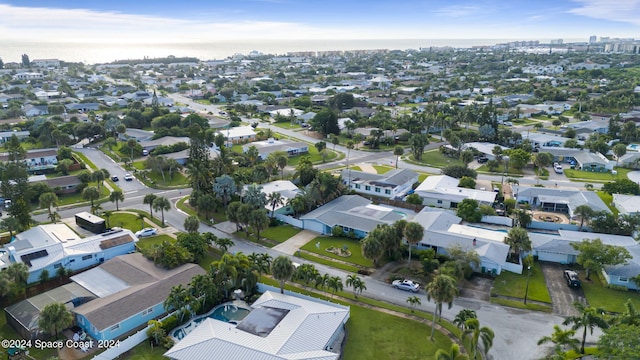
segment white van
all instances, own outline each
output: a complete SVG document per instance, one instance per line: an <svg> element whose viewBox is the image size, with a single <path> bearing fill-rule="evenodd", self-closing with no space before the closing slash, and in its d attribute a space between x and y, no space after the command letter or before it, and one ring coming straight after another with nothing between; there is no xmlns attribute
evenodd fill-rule
<svg viewBox="0 0 640 360"><path fill-rule="evenodd" d="M563 174L563 169L561 165L560 164L556 164L555 166L554 164L554 169L557 175L558 174Z"/></svg>

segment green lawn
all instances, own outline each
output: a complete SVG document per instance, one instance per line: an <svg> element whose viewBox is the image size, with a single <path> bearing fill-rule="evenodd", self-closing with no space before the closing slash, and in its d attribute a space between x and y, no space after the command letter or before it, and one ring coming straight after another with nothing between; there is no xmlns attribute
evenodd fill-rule
<svg viewBox="0 0 640 360"><path fill-rule="evenodd" d="M590 172L571 169L565 169L564 173L568 179L582 179L596 181L613 181L617 179L627 179L627 173L633 170L622 168L616 168L618 173L615 175L613 175L609 172Z"/></svg>
<svg viewBox="0 0 640 360"><path fill-rule="evenodd" d="M589 305L596 307L600 307L609 312L613 312L620 313L625 311L624 304L628 299L631 299L637 309L640 309L640 294L633 292L628 292L610 289L606 288L601 282L597 274L591 274L591 281L584 279L581 280L582 287Z"/></svg>
<svg viewBox="0 0 640 360"><path fill-rule="evenodd" d="M500 275L494 280L493 289L494 294L519 298L524 299L524 298L528 272L525 268L522 275L517 274L506 271L502 271ZM551 303L551 299L547 289L544 277L540 266L537 262L533 265L529 284L528 299L547 303Z"/></svg>
<svg viewBox="0 0 640 360"><path fill-rule="evenodd" d="M272 125L285 129L298 129L303 128L298 124L296 123L292 124L291 122L279 122Z"/></svg>
<svg viewBox="0 0 640 360"><path fill-rule="evenodd" d="M345 271L355 273L357 273L359 269L358 267L340 262L335 261L307 253L302 253L297 254L298 257L320 264Z"/></svg>
<svg viewBox="0 0 640 360"><path fill-rule="evenodd" d="M301 249L311 252L365 267L372 267L373 263L363 257L359 241L342 237L318 237L306 243ZM330 247L341 248L346 245L351 253L351 256L347 257L340 256L325 250ZM320 243L319 249L315 246L319 241Z"/></svg>
<svg viewBox="0 0 640 360"><path fill-rule="evenodd" d="M79 152L75 152L74 150L73 155L73 156L80 160L82 162L89 168L97 169L96 165L91 162L85 155Z"/></svg>
<svg viewBox="0 0 640 360"><path fill-rule="evenodd" d="M356 171L362 171L361 167L357 166L350 166L351 170Z"/></svg>
<svg viewBox="0 0 640 360"><path fill-rule="evenodd" d="M76 193L60 195L59 198L59 206L74 204L84 202L91 203L88 201L83 199L81 191ZM100 187L101 195L100 200L94 202L104 201L107 196L109 196L109 191L106 187L102 186ZM89 186L96 186L96 183L90 183Z"/></svg>
<svg viewBox="0 0 640 360"><path fill-rule="evenodd" d="M419 173L418 182L421 183L429 176L429 174L423 173Z"/></svg>
<svg viewBox="0 0 640 360"><path fill-rule="evenodd" d="M287 240L301 231L301 229L294 227L290 225L286 224L287 225L282 225L278 226L270 227L262 232L261 231L261 236L275 241L280 243Z"/></svg>
<svg viewBox="0 0 640 360"><path fill-rule="evenodd" d="M612 212L616 217L618 214L618 210L613 204L613 197L612 195L602 191L596 191L596 193Z"/></svg>
<svg viewBox="0 0 640 360"><path fill-rule="evenodd" d="M138 345L131 350L122 354L119 358L130 360L156 360L167 359L162 355L168 350L162 347L156 345L153 349L148 341L144 341Z"/></svg>
<svg viewBox="0 0 640 360"><path fill-rule="evenodd" d="M378 174L384 174L389 171L396 169L393 167L382 165L372 165L375 170L376 170Z"/></svg>
<svg viewBox="0 0 640 360"><path fill-rule="evenodd" d="M164 241L175 242L176 240L168 235L164 234L160 234L162 235L153 236L140 239L137 243L137 247L140 251L144 253L146 251L151 249L155 245L161 245Z"/></svg>
<svg viewBox="0 0 640 360"><path fill-rule="evenodd" d="M453 158L445 156L439 152L436 148L435 150L430 150L423 153L422 160L417 161L413 155L410 155L410 159L420 164L422 164L437 167L445 167L451 165L463 165L463 162L458 159Z"/></svg>
<svg viewBox="0 0 640 360"><path fill-rule="evenodd" d="M168 174L165 174L165 179L163 179L162 175L158 173L154 172L147 172L147 179L151 181L152 184L156 184L164 186L185 186L189 184L189 180L185 175L180 172L175 172L170 180Z"/></svg>
<svg viewBox="0 0 640 360"><path fill-rule="evenodd" d="M133 214L118 212L113 212L108 221L109 227L119 227L131 230L131 231L135 232L142 229L147 226L146 222L142 227L142 223L138 216Z"/></svg>
<svg viewBox="0 0 640 360"><path fill-rule="evenodd" d="M318 152L316 147L311 144L308 145L309 150L308 154L295 156L288 158L288 165L295 167L300 161L304 156L309 157L312 163L319 164L323 163L322 155ZM332 144L328 143L325 152L327 153L325 162L329 162L336 159L338 154L332 150L329 150L332 148Z"/></svg>
<svg viewBox="0 0 640 360"><path fill-rule="evenodd" d="M479 168L475 169L479 172L483 172L495 174L501 175L504 172L502 167L499 167L498 171L494 172L491 172L486 164L482 164ZM523 174L522 170L511 168L509 168L507 174L509 176L522 176Z"/></svg>

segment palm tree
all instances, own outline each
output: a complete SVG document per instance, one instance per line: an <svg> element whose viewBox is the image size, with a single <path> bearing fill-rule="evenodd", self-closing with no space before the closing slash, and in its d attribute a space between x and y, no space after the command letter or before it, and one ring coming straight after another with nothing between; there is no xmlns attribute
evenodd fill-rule
<svg viewBox="0 0 640 360"><path fill-rule="evenodd" d="M597 327L603 329L607 329L609 326L604 317L604 310L600 308L594 308L583 304L579 302L574 302L574 308L579 311L579 315L567 317L563 323L563 325L572 325L570 329L578 331L578 329L583 328L582 340L580 349L580 353L584 354L584 348L586 340L587 330L588 328L593 335L593 330Z"/></svg>
<svg viewBox="0 0 640 360"><path fill-rule="evenodd" d="M97 187L93 186L88 186L84 190L83 189L82 196L84 200L90 200L92 209L94 206L94 201L100 198L100 192Z"/></svg>
<svg viewBox="0 0 640 360"><path fill-rule="evenodd" d="M52 213L52 209L50 208L58 206L59 202L58 198L56 194L52 192L48 192L41 194L39 197L39 201L40 207L44 208L48 208L47 209L50 216Z"/></svg>
<svg viewBox="0 0 640 360"><path fill-rule="evenodd" d="M625 311L617 316L613 320L615 324L623 324L627 325L640 326L640 312L637 311L631 299L629 298L625 304Z"/></svg>
<svg viewBox="0 0 640 360"><path fill-rule="evenodd" d="M110 218L113 214L113 211L105 211L102 213L102 217L104 217L106 221L106 224L108 228L111 228L110 223Z"/></svg>
<svg viewBox="0 0 640 360"><path fill-rule="evenodd" d="M260 232L268 228L270 220L266 213L266 209L259 209L251 211L249 218L249 223L251 227L255 230L256 234L257 241L260 241Z"/></svg>
<svg viewBox="0 0 640 360"><path fill-rule="evenodd" d="M163 224L163 227L165 223L164 218L164 213L165 211L169 211L171 208L171 204L169 200L167 198L163 197L157 197L153 202L153 208L157 211L161 211L162 226Z"/></svg>
<svg viewBox="0 0 640 360"><path fill-rule="evenodd" d="M268 204L271 205L272 210L271 213L271 218L273 218L275 214L275 207L279 205L283 205L284 203L284 199L281 194L282 193L276 192L272 192L272 193L268 195L267 200Z"/></svg>
<svg viewBox="0 0 640 360"><path fill-rule="evenodd" d="M528 232L523 228L519 227L515 227L510 229L507 235L504 240L505 244L510 245L511 251L519 257L522 251L531 251L532 245L530 238L529 240Z"/></svg>
<svg viewBox="0 0 640 360"><path fill-rule="evenodd" d="M256 184L252 184L247 186L246 190L242 193L243 202L250 205L255 209L259 209L264 207L267 203L266 194L262 192L262 187Z"/></svg>
<svg viewBox="0 0 640 360"><path fill-rule="evenodd" d="M355 299L356 298L358 297L358 293L360 293L364 290L366 290L366 286L364 282L361 278L354 274L352 274L347 276L346 281L346 286L349 287L353 287Z"/></svg>
<svg viewBox="0 0 640 360"><path fill-rule="evenodd" d="M109 200L116 203L116 211L119 211L119 203L120 201L124 201L125 198L123 192L120 190L117 189L112 191L109 197Z"/></svg>
<svg viewBox="0 0 640 360"><path fill-rule="evenodd" d="M283 153L276 158L278 168L280 168L281 174L281 179L285 178L283 172L288 163L288 158Z"/></svg>
<svg viewBox="0 0 640 360"><path fill-rule="evenodd" d="M412 313L414 312L413 308L418 305L421 305L421 301L419 297L417 296L409 296L406 301L409 305Z"/></svg>
<svg viewBox="0 0 640 360"><path fill-rule="evenodd" d="M366 259L373 261L375 267L379 266L378 265L378 261L382 255L384 250L380 240L374 236L370 232L365 238L360 241L362 254Z"/></svg>
<svg viewBox="0 0 640 360"><path fill-rule="evenodd" d="M152 193L144 196L143 203L143 204L147 204L149 205L150 213L151 218L153 218L153 202L157 197L158 196Z"/></svg>
<svg viewBox="0 0 640 360"><path fill-rule="evenodd" d="M48 215L49 220L54 224L61 219L61 217L59 213L55 211Z"/></svg>
<svg viewBox="0 0 640 360"><path fill-rule="evenodd" d="M172 287L170 293L163 303L165 310L174 309L180 313L180 322L182 322L185 312L186 311L182 311L185 306L190 303L190 298L191 296L185 287L181 284Z"/></svg>
<svg viewBox="0 0 640 360"><path fill-rule="evenodd" d="M576 207L574 211L574 215L579 216L581 221L580 224L580 230L582 230L583 225L585 221L589 222L591 218L595 216L595 211L588 205L587 204L583 204Z"/></svg>
<svg viewBox="0 0 640 360"><path fill-rule="evenodd" d="M396 146L393 153L396 157L395 167L397 170L398 166L398 161L400 155L401 157L404 153L404 150L402 146Z"/></svg>
<svg viewBox="0 0 640 360"><path fill-rule="evenodd" d="M56 339L58 336L58 331L71 325L73 321L73 316L63 303L55 302L45 306L40 313L38 323L39 327L50 333L53 332Z"/></svg>
<svg viewBox="0 0 640 360"><path fill-rule="evenodd" d="M551 342L555 345L555 349L556 354L560 354L564 352L567 347L573 350L578 351L579 340L573 337L577 331L572 329L564 330L557 325L554 325L554 331L551 336L545 336L540 339L537 343L537 345L541 345L546 343Z"/></svg>
<svg viewBox="0 0 640 360"><path fill-rule="evenodd" d="M408 222L404 228L404 235L409 245L409 252L408 263L410 266L411 260L411 251L413 246L418 244L418 243L424 236L424 227L420 224L416 222Z"/></svg>
<svg viewBox="0 0 640 360"><path fill-rule="evenodd" d="M337 292L337 291L341 291L343 290L343 286L342 279L338 276L334 276L330 277L327 283L328 287L333 290L332 298Z"/></svg>
<svg viewBox="0 0 640 360"><path fill-rule="evenodd" d="M425 289L427 293L427 299L429 302L433 298L435 304L431 335L431 339L433 340L434 331L438 313L439 313L441 318L442 310L442 304L447 303L450 309L454 299L458 294L458 291L455 279L448 275L441 274L434 277L432 281L428 284Z"/></svg>
<svg viewBox="0 0 640 360"><path fill-rule="evenodd" d="M457 327L461 329L466 328L466 321L469 319L476 319L477 315L475 311L470 309L462 309L455 317L453 322Z"/></svg>
<svg viewBox="0 0 640 360"><path fill-rule="evenodd" d="M133 154L134 151L138 145L137 141L134 139L128 139L126 145L126 146L130 151L130 157L132 163L134 159Z"/></svg>
<svg viewBox="0 0 640 360"><path fill-rule="evenodd" d="M271 265L271 273L274 279L278 280L280 284L280 289L282 295L284 292L284 288L286 281L290 280L294 273L295 269L293 264L290 258L285 256L279 256L274 259Z"/></svg>
<svg viewBox="0 0 640 360"><path fill-rule="evenodd" d="M477 352L478 348L482 343L482 349L485 357L493 344L493 340L495 336L493 330L487 327L481 327L478 319L473 318L466 320L465 325L466 329L463 331L462 338L469 337L470 339L471 345L473 349L473 359L477 359Z"/></svg>
<svg viewBox="0 0 640 360"><path fill-rule="evenodd" d="M443 349L438 349L435 354L435 360L468 360L468 356L460 353L460 348L458 344L452 343L450 348L448 351Z"/></svg>
<svg viewBox="0 0 640 360"><path fill-rule="evenodd" d="M184 226L185 230L189 233L197 233L199 228L200 222L197 216L193 215L192 215L184 219Z"/></svg>
<svg viewBox="0 0 640 360"><path fill-rule="evenodd" d="M141 213L138 213L137 216L137 220L138 218L141 222L141 229L145 228L144 227L144 223L145 215Z"/></svg>
<svg viewBox="0 0 640 360"><path fill-rule="evenodd" d="M230 247L234 246L236 244L229 238L224 237L226 238L217 238L214 242L215 245L224 253L226 253Z"/></svg>

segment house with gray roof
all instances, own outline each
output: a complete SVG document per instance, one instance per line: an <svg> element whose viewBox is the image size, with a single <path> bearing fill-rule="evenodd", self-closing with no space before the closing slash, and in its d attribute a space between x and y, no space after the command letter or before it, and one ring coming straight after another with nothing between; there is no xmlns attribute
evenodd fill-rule
<svg viewBox="0 0 640 360"><path fill-rule="evenodd" d="M346 233L353 233L356 237L360 238L364 237L379 224L392 224L399 220L403 219L410 221L416 213L407 209L397 208L384 205L374 205L372 201L357 195L344 195L300 217L304 229L314 231L323 234L331 234L334 227L338 226Z"/></svg>
<svg viewBox="0 0 640 360"><path fill-rule="evenodd" d="M96 340L108 340L115 339L141 326L146 325L149 320L155 319L166 313L163 303L174 286L182 285L186 287L194 276L207 274L198 264L188 263L169 270L156 266L153 262L137 252L114 258L97 267L74 276L70 279L95 295L95 299L73 309L76 323L92 338Z"/></svg>
<svg viewBox="0 0 640 360"><path fill-rule="evenodd" d="M251 146L256 147L259 153L259 157L264 160L272 153L278 151L282 151L288 154L288 156L296 156L308 153L309 151L309 144L304 142L287 140L288 139L276 140L270 137L268 140L258 141L248 144L242 146L244 152L246 153Z"/></svg>
<svg viewBox="0 0 640 360"><path fill-rule="evenodd" d="M190 144L190 140L189 137L183 137L165 136L154 140L150 140L140 141L140 144L144 150L146 150L150 152L156 148L160 146L171 146L179 143L183 143Z"/></svg>
<svg viewBox="0 0 640 360"><path fill-rule="evenodd" d="M569 215L573 219L575 209L581 205L587 205L597 212L601 211L610 212L608 207L595 192L591 191L534 187L530 187L514 185L513 192L514 196L519 203L529 203L532 207L541 209L543 211L564 213Z"/></svg>
<svg viewBox="0 0 640 360"><path fill-rule="evenodd" d="M418 194L422 199L424 205L433 206L443 208L456 208L459 203L466 199L471 199L475 200L481 205L490 205L494 203L497 193L492 191L471 189L458 187L459 179L444 175L428 176L415 190L415 194Z"/></svg>
<svg viewBox="0 0 640 360"><path fill-rule="evenodd" d="M619 214L640 214L640 196L633 195L619 194L613 194L613 198L612 202L615 207L619 212Z"/></svg>
<svg viewBox="0 0 640 360"><path fill-rule="evenodd" d="M595 153L586 151L577 151L573 156L576 162L576 169L578 170L592 172L606 172L613 169L616 161L610 161L603 155L599 153Z"/></svg>
<svg viewBox="0 0 640 360"><path fill-rule="evenodd" d="M341 176L345 185L350 189L360 193L373 195L388 198L393 198L403 196L406 192L412 188L413 184L417 183L419 175L414 171L407 169L395 169L382 174L370 173L348 169L341 171Z"/></svg>

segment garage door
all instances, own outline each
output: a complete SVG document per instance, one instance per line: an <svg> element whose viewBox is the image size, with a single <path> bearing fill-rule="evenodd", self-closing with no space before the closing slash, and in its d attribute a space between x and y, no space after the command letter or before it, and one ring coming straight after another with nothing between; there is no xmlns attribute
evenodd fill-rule
<svg viewBox="0 0 640 360"><path fill-rule="evenodd" d="M314 231L319 233L324 234L324 225L321 223L314 220L304 220L304 229Z"/></svg>
<svg viewBox="0 0 640 360"><path fill-rule="evenodd" d="M568 256L565 254L554 253L541 251L537 251L539 261L545 261L563 264L567 263Z"/></svg>

